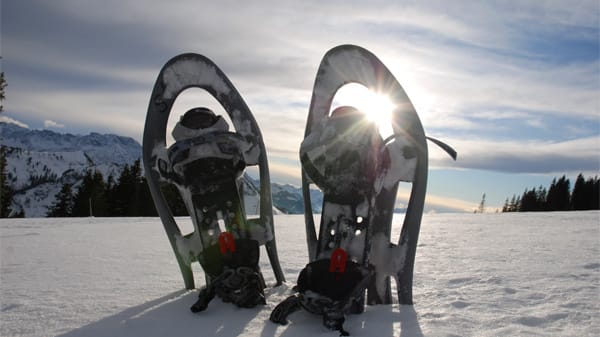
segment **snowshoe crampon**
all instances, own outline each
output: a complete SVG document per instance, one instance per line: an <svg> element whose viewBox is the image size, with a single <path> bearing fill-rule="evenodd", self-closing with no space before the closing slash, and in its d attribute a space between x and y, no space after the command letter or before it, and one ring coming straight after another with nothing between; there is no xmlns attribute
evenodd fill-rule
<svg viewBox="0 0 600 337"><path fill-rule="evenodd" d="M192 311L202 311L215 293L225 300L244 307L264 303L264 281L258 266L260 244L265 246L277 283L285 282L278 259L275 241L269 173L265 148L259 128L252 114L240 95L222 71L206 57L196 54L182 54L168 61L159 74L150 101L144 130L143 147L144 166L151 194L181 270L186 288L192 290L195 286L191 265L195 260L200 263L206 275L206 287L201 290L199 302L192 307ZM223 117L216 115L208 108L192 108L182 117L172 133L176 143L166 148L166 127L173 104L180 93L191 87L204 89L214 97L224 108L233 124L233 131ZM244 169L248 166L258 166L260 181L260 208L258 217L250 218L246 215L243 199L242 182ZM161 189L161 182L176 186L192 219L194 232L183 236Z"/></svg>
<svg viewBox="0 0 600 337"><path fill-rule="evenodd" d="M391 73L375 55L360 47L344 44L332 49L324 56L317 73L303 142L300 148L307 242L310 262L298 277L297 293L277 306L270 317L273 322L284 324L288 314L300 308L322 315L326 326L346 334L341 325L345 313L362 313L367 289L367 304L387 304L392 302L390 278L396 279L399 303L412 304L413 268L425 197L428 165L428 152L425 134L417 113L403 89ZM338 89L349 83L358 83L375 92L387 95L394 107L390 121L394 135L382 140L378 127L355 107L343 106L331 111L333 99ZM399 240L394 243L391 239L391 226L398 185L400 181L413 183L411 193ZM318 236L313 217L310 194L311 183L323 190L323 204ZM433 140L455 158L456 154L453 149L440 141Z"/></svg>

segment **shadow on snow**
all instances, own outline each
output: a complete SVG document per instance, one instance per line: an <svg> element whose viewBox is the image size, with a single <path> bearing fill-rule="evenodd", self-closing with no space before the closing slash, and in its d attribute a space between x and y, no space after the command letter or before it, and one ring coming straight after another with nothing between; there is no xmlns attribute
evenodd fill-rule
<svg viewBox="0 0 600 337"><path fill-rule="evenodd" d="M302 311L296 312L288 317L290 322L284 327L268 321L268 317L277 301L267 299L267 306L251 309L242 309L216 299L211 302L207 310L199 314L193 314L188 308L197 300L197 291L181 290L123 311L64 334L60 337L137 336L151 337L174 336L182 337L213 336L231 336L248 335L264 337L272 337L281 336L285 337L324 336L338 336L337 332L327 330L321 323L321 317ZM348 315L345 326L352 336L404 336L423 337L414 306L401 305L388 305L366 306L366 312L359 315ZM272 295L277 298L288 295L290 290L285 286L267 289L267 296Z"/></svg>

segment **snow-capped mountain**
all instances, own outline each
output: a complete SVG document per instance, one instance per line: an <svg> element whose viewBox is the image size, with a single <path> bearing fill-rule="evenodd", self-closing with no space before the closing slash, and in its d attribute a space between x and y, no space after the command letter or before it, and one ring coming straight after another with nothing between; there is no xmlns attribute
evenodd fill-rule
<svg viewBox="0 0 600 337"><path fill-rule="evenodd" d="M304 204L302 192L302 188L289 184L281 184L272 182L271 187L272 201L274 208L274 213L293 214L304 214ZM254 214L258 214L259 210L259 192L260 181L245 173L244 178L244 201L246 208L246 212ZM322 209L323 196L321 191L317 190L311 190L311 200L312 208L315 213L320 213Z"/></svg>
<svg viewBox="0 0 600 337"><path fill-rule="evenodd" d="M63 134L47 130L34 130L7 123L0 123L0 144L6 147L7 165L7 181L15 192L12 209L19 213L22 209L27 217L42 217L46 215L48 207L55 201L55 197L63 183L77 184L83 177L88 170L97 170L107 179L110 175L117 176L126 164L131 164L141 156L141 146L134 139L115 135L103 135L96 133L82 135Z"/></svg>
<svg viewBox="0 0 600 337"><path fill-rule="evenodd" d="M108 134L92 133L88 135L83 135L63 134L47 130L33 130L21 127L14 124L0 123L0 131L2 144L8 147L18 148L41 153L83 153L87 158L89 165L100 165L104 163L117 163L121 164L130 163L141 157L141 145L132 138Z"/></svg>
<svg viewBox="0 0 600 337"><path fill-rule="evenodd" d="M26 217L44 217L47 213L48 207L55 202L55 197L64 182L77 187L87 171L99 171L106 180L111 175L117 178L125 165L130 165L141 157L142 149L140 144L132 138L109 134L92 133L88 135L63 134L48 130L34 130L7 123L0 123L0 144L6 148L7 162L7 181L15 192L11 209L17 212L24 211ZM303 201L301 188L290 185L283 185L272 182L272 196L274 207L283 213L304 213ZM257 191L258 181L247 176L244 199L248 213L252 213L258 211L259 197ZM314 212L320 212L322 199L320 191L312 191L312 200Z"/></svg>

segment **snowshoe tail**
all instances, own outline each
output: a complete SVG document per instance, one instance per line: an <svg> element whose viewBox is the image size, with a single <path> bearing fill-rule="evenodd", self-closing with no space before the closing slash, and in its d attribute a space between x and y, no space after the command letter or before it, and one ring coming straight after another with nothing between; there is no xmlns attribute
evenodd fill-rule
<svg viewBox="0 0 600 337"><path fill-rule="evenodd" d="M191 290L195 287L191 264L202 256L202 252L217 241L221 232L232 233L237 238L252 239L265 246L277 283L281 284L285 279L279 263L275 241L269 173L266 151L260 130L252 114L241 96L223 72L209 59L201 55L189 53L177 56L168 61L159 73L150 100L145 124L143 142L143 161L148 183L155 205L180 267L186 288ZM177 142L169 148L166 147L166 127L174 102L180 93L191 87L201 88L211 94L223 107L233 123L234 132L214 131ZM258 165L260 179L260 210L258 218L248 219L244 209L243 198L240 192L240 173L246 165ZM183 235L161 190L161 181L176 185L194 222L194 232ZM219 178L210 175L221 171ZM207 283L211 280L207 272Z"/></svg>

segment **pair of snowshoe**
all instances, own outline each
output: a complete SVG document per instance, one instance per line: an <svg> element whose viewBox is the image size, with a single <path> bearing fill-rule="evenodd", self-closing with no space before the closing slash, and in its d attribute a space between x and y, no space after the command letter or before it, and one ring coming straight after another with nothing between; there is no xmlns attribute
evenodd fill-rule
<svg viewBox="0 0 600 337"><path fill-rule="evenodd" d="M305 216L309 262L299 275L294 294L276 306L269 318L275 323L286 324L288 315L302 308L322 316L325 326L346 335L343 325L346 314L363 312L365 304L387 304L392 302L390 278L395 278L399 304L412 304L412 274L427 181L427 139L417 114L400 84L376 56L358 46L344 45L332 49L324 57L316 77L304 140L300 148ZM205 271L206 285L200 292L198 302L190 308L195 312L205 310L214 295L244 308L265 303L263 275L258 266L260 244L265 246L278 285L285 281L276 251L267 156L258 125L240 95L219 68L207 58L196 54L184 54L169 60L159 75L150 102L144 134L144 163L152 196L174 251L188 289L195 288L190 264L197 260ZM363 113L352 107L341 107L330 113L333 97L341 86L355 82L377 91L384 91L395 105L392 120L393 136L382 139L377 126L367 120ZM183 116L173 132L176 143L167 149L165 130L170 111L177 96L191 86L207 90L224 107L234 125L235 132L231 132L223 119L204 109L192 109ZM194 222L195 231L187 236L181 233L160 189L160 180L176 185ZM260 210L258 218L248 219L243 204L243 171L248 166L258 166L260 177ZM391 223L399 181L412 182L412 190L399 241L391 242ZM323 205L318 237L311 205L310 189L313 184L323 191ZM435 139L431 139L455 158L456 154L451 148Z"/></svg>

